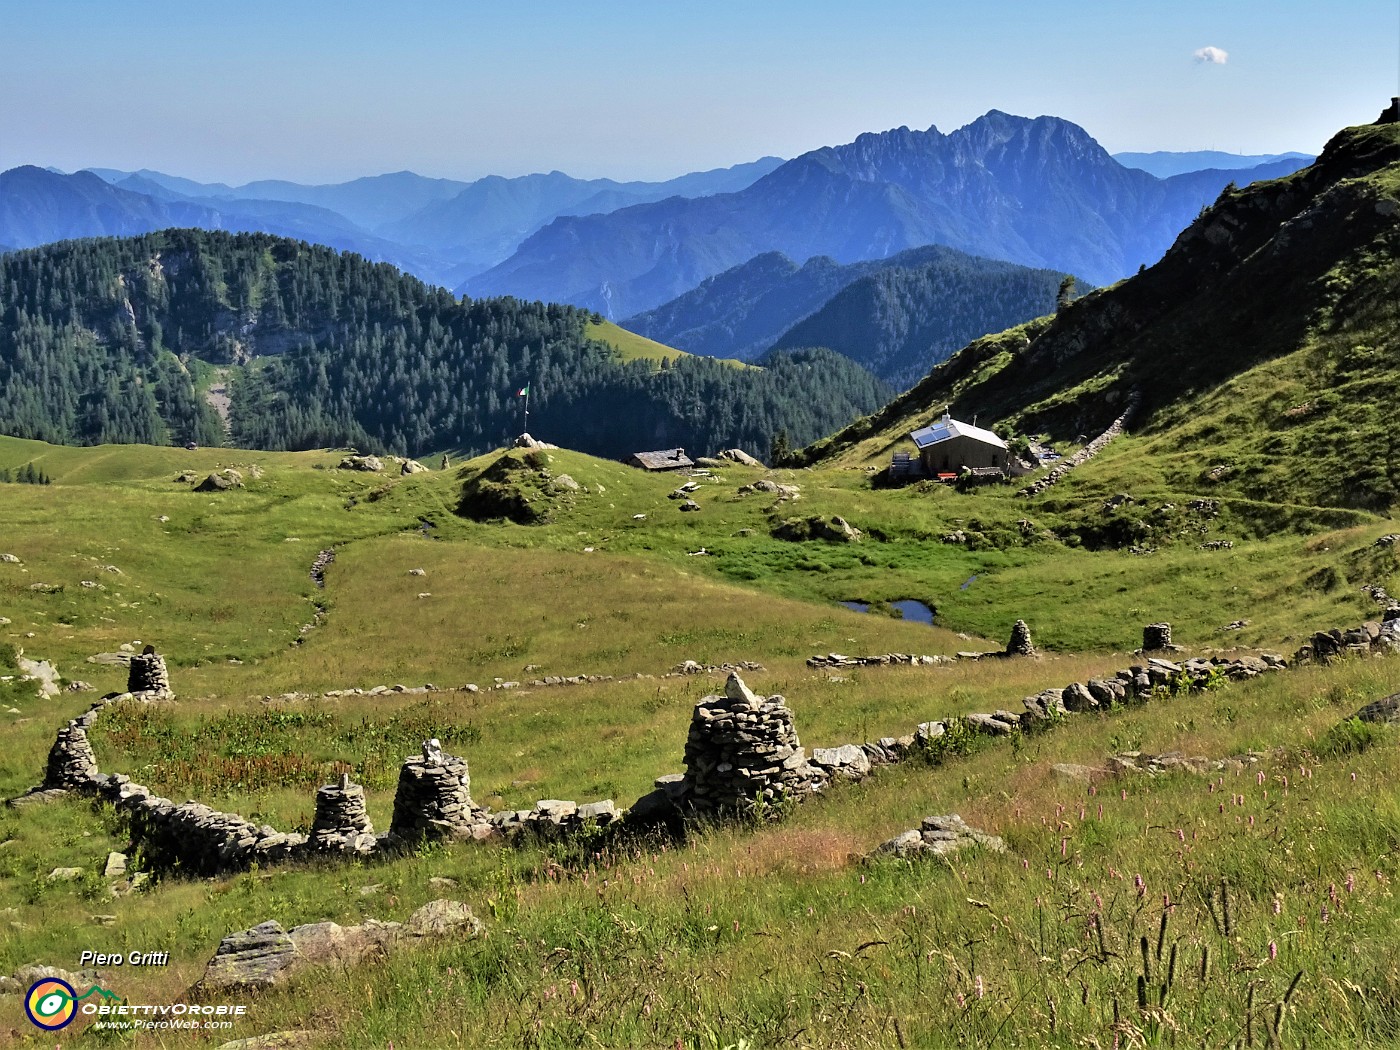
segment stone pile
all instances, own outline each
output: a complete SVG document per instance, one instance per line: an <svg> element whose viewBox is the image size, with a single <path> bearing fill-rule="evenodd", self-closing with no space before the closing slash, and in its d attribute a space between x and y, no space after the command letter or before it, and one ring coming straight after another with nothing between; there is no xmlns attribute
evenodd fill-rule
<svg viewBox="0 0 1400 1050"><path fill-rule="evenodd" d="M1018 619L1013 625L1012 632L1006 650L1006 655L1031 657L1036 655L1029 628L1025 621Z"/></svg>
<svg viewBox="0 0 1400 1050"><path fill-rule="evenodd" d="M1045 476L1018 491L1017 495L1023 497L1033 496L1053 486L1074 468L1092 458L1124 431L1127 422L1137 407L1140 397L1135 391L1129 398L1124 412L1102 433L1091 441L1068 459L1063 461L1055 467Z"/></svg>
<svg viewBox="0 0 1400 1050"><path fill-rule="evenodd" d="M704 664L691 660L686 660L672 667L665 677L720 673L732 674L738 671L762 672L767 669L761 664L749 661L716 665Z"/></svg>
<svg viewBox="0 0 1400 1050"><path fill-rule="evenodd" d="M1214 678L1241 680L1284 668L1287 662L1277 654L1266 653L1258 656L1195 658L1179 662L1153 657L1144 664L1136 664L1108 676L1071 684L1061 689L1048 689L1023 699L1024 713L1019 716L1020 728L1031 728L1064 715L1109 707L1113 704L1147 700L1159 689L1201 690ZM974 728L985 725L979 720Z"/></svg>
<svg viewBox="0 0 1400 1050"><path fill-rule="evenodd" d="M94 752L87 737L87 727L92 724L92 720L85 715L59 730L48 757L43 787L47 789L85 789L99 772Z"/></svg>
<svg viewBox="0 0 1400 1050"><path fill-rule="evenodd" d="M174 695L171 689L168 671L164 659L155 651L154 647L147 645L141 654L133 655L129 664L127 688L127 693L150 698L172 699Z"/></svg>
<svg viewBox="0 0 1400 1050"><path fill-rule="evenodd" d="M326 549L319 551L310 568L309 575L314 584L320 589L325 589L325 571L330 564L334 562L336 555L335 549Z"/></svg>
<svg viewBox="0 0 1400 1050"><path fill-rule="evenodd" d="M703 814L745 812L757 805L807 794L823 776L810 765L796 733L792 714L780 696L761 698L754 694L736 674L730 673L723 696L706 696L695 706L684 755L686 771L679 794L686 805Z"/></svg>
<svg viewBox="0 0 1400 1050"><path fill-rule="evenodd" d="M978 847L995 852L1006 852L1006 844L1001 838L971 827L957 814L925 817L918 828L907 831L880 845L867 859L883 856L893 856L901 858L944 857L972 847Z"/></svg>
<svg viewBox="0 0 1400 1050"><path fill-rule="evenodd" d="M610 798L598 802L582 804L565 800L540 800L532 810L505 811L490 814L489 826L495 832L508 838L527 835L546 840L565 838L585 830L607 828L623 819L623 814Z"/></svg>
<svg viewBox="0 0 1400 1050"><path fill-rule="evenodd" d="M956 662L953 657L941 655L921 655L898 653L891 653L879 655L852 657L834 653L813 655L806 662L807 666L815 668L826 668L899 665L932 666Z"/></svg>
<svg viewBox="0 0 1400 1050"><path fill-rule="evenodd" d="M411 757L402 765L394 802L389 839L409 845L428 839L481 837L472 830L485 822L485 813L471 800L468 762L463 758L444 753L431 741L424 745L423 754Z"/></svg>
<svg viewBox="0 0 1400 1050"><path fill-rule="evenodd" d="M1386 609L1383 621L1367 621L1357 627L1316 632L1308 643L1295 652L1294 660L1298 662L1326 662L1345 655L1362 655L1400 651L1400 608Z"/></svg>
<svg viewBox="0 0 1400 1050"><path fill-rule="evenodd" d="M1177 648L1172 644L1172 629L1170 623L1156 623L1143 626L1142 652L1167 651Z"/></svg>
<svg viewBox="0 0 1400 1050"><path fill-rule="evenodd" d="M350 782L348 774L343 774L338 784L326 785L318 789L315 801L315 811L307 848L317 852L372 853L377 847L377 840L366 808L364 786Z"/></svg>

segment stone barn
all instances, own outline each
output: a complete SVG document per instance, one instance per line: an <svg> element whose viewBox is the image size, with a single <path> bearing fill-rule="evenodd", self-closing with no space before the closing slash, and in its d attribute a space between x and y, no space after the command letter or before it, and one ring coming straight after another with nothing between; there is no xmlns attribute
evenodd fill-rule
<svg viewBox="0 0 1400 1050"><path fill-rule="evenodd" d="M910 433L910 437L918 448L920 464L925 475L935 477L941 474L957 474L963 469L993 468L1009 473L1013 466L1014 458L1006 443L993 432L952 418L946 411L938 422Z"/></svg>
<svg viewBox="0 0 1400 1050"><path fill-rule="evenodd" d="M665 450L633 453L625 462L629 465L651 472L659 472L688 469L694 466L693 461L687 456L684 447Z"/></svg>

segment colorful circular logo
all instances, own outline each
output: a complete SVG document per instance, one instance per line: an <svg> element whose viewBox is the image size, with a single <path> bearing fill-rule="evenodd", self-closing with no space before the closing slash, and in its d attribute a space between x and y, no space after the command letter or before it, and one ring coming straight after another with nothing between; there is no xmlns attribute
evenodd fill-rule
<svg viewBox="0 0 1400 1050"><path fill-rule="evenodd" d="M72 986L62 980L54 978L45 978L33 984L28 991L25 1002L26 1013L30 1021L40 1028L51 1031L62 1029L71 1023L76 1014L76 993Z"/></svg>

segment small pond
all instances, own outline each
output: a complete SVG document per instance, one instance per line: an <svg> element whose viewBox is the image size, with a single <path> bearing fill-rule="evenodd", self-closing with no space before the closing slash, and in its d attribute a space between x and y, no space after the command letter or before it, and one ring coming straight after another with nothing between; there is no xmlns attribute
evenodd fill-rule
<svg viewBox="0 0 1400 1050"><path fill-rule="evenodd" d="M905 620L933 625L934 619L934 609L924 602L913 599L902 599L891 601L885 604L894 609L898 610ZM839 603L845 607L854 611L864 613L869 611L871 603L857 600L848 600Z"/></svg>

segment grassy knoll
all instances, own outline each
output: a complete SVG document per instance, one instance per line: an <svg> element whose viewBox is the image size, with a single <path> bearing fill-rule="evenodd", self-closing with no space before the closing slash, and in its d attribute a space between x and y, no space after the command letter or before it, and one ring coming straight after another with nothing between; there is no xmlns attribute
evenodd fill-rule
<svg viewBox="0 0 1400 1050"><path fill-rule="evenodd" d="M659 363L663 361L674 361L689 355L684 352L623 328L610 321L587 322L584 329L586 338L605 343L613 348L621 361L648 360ZM728 359L718 359L736 368L748 368L755 367L744 362Z"/></svg>

